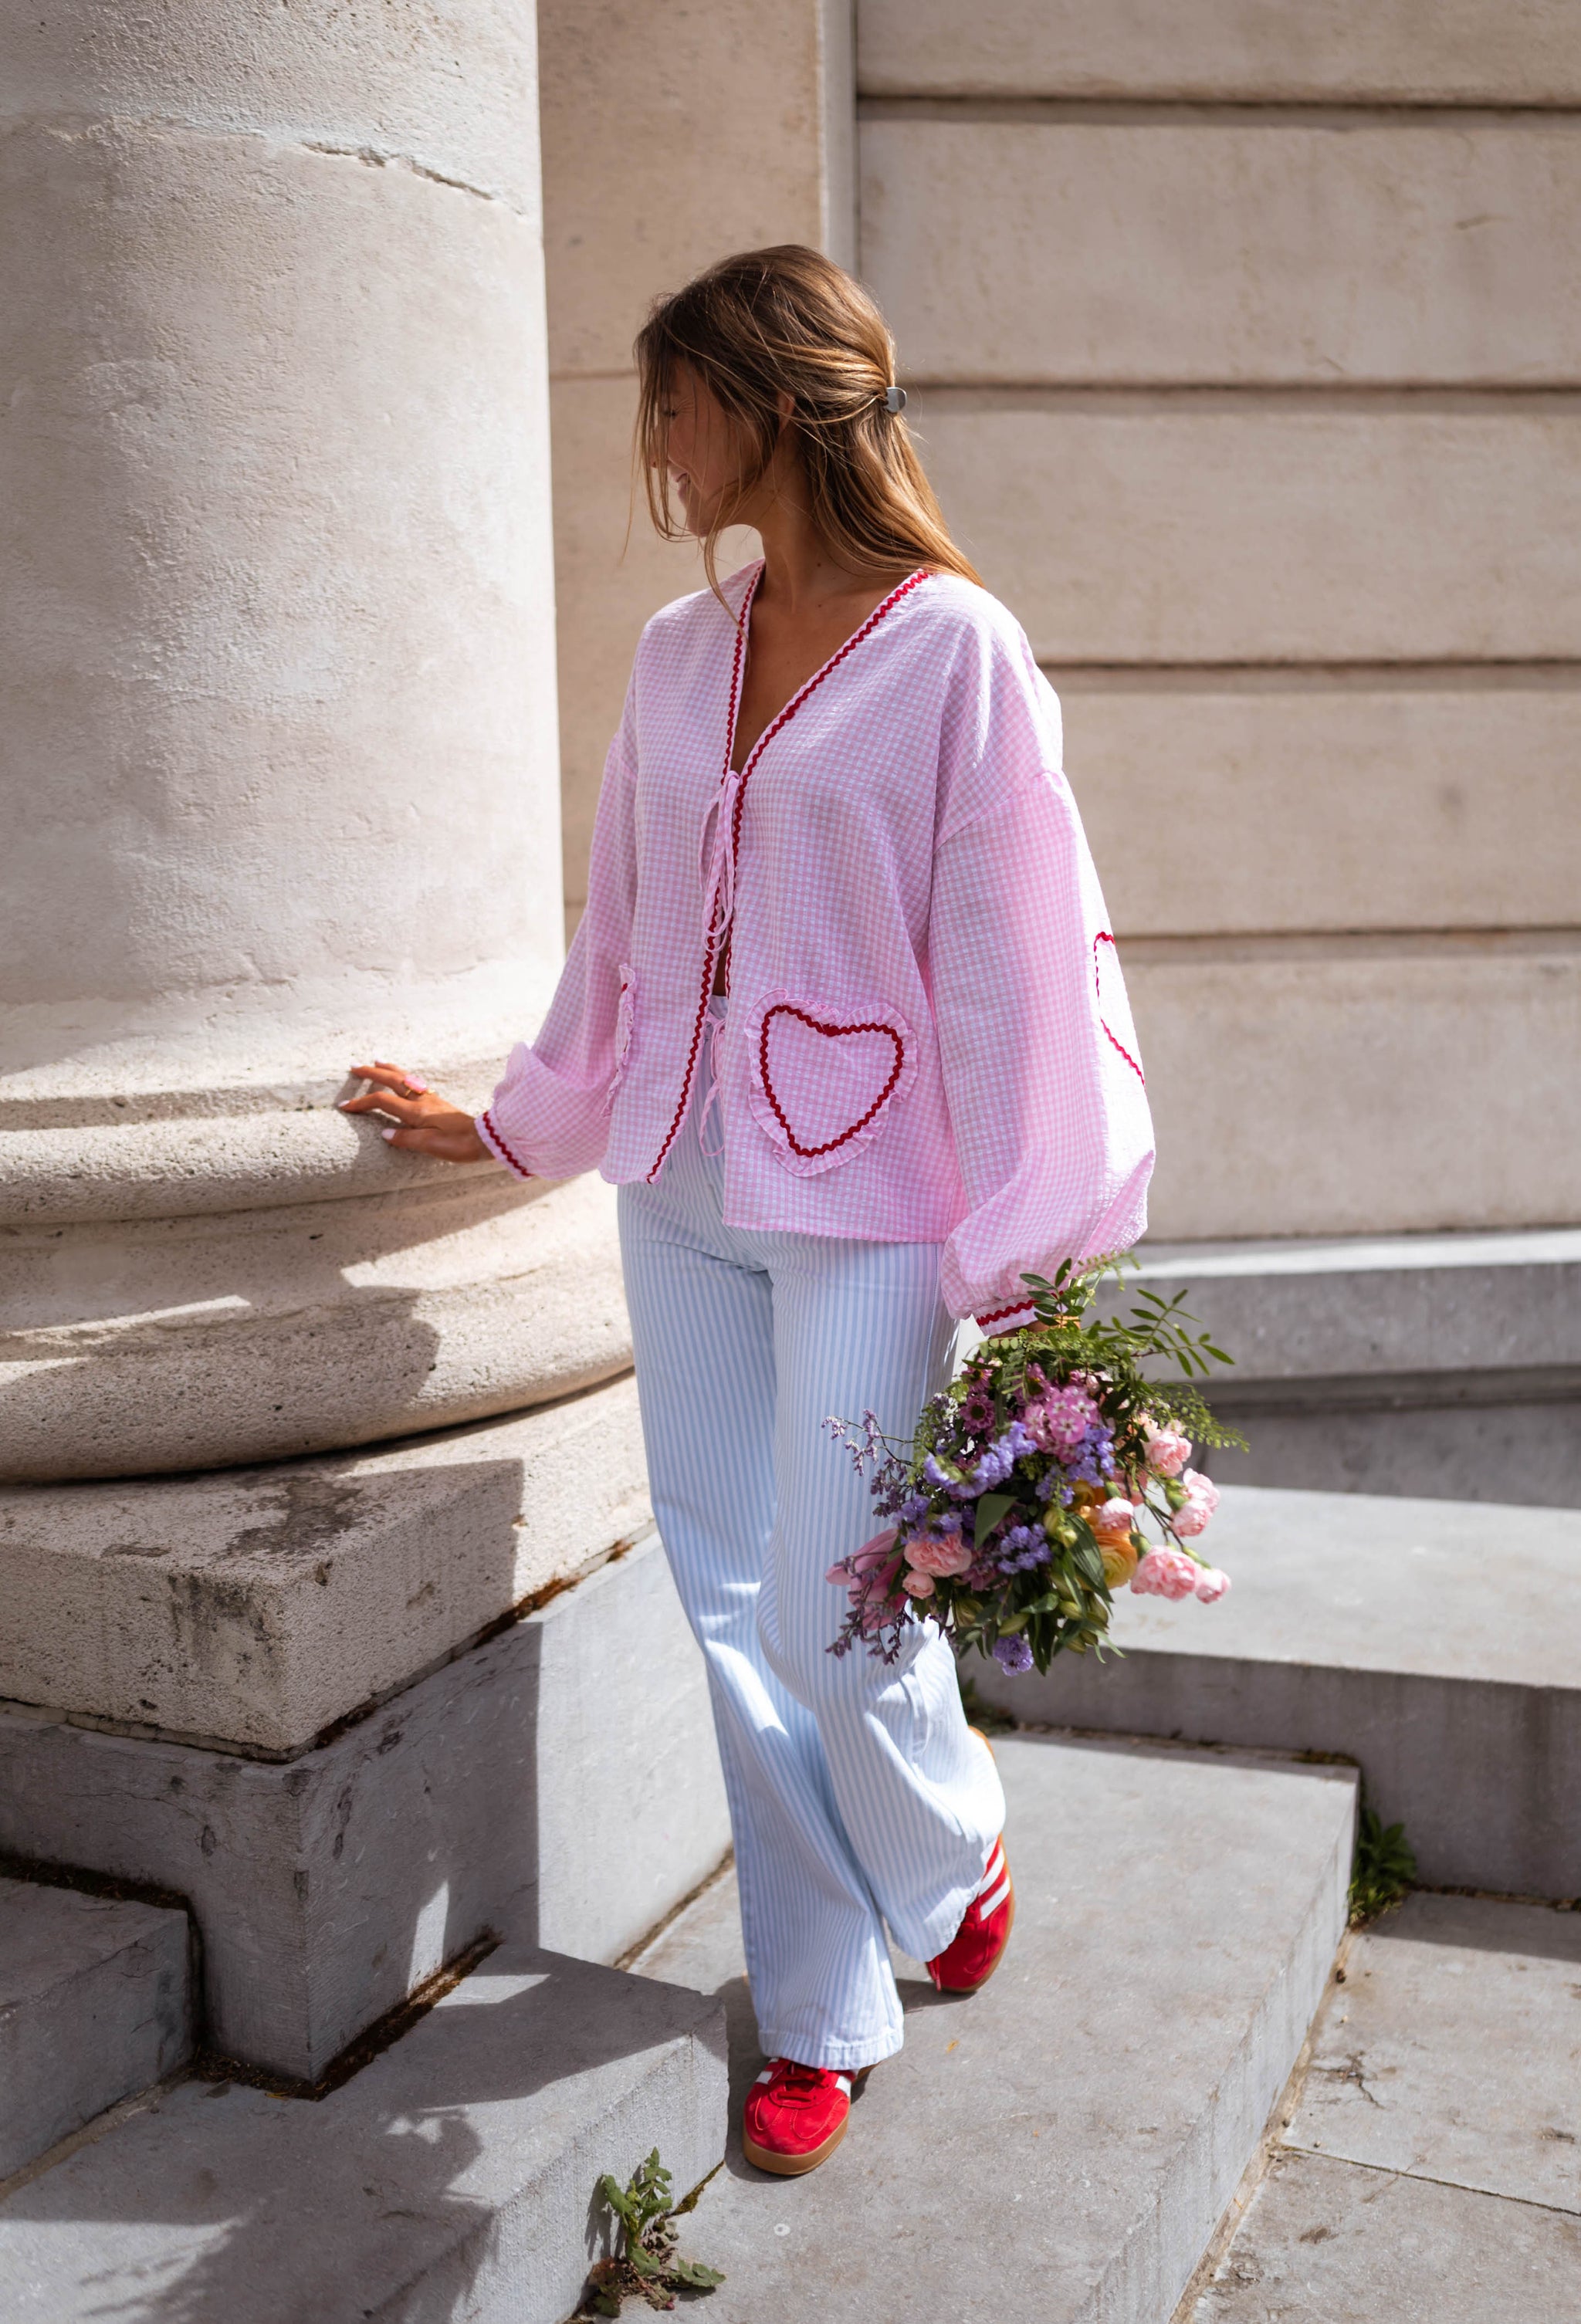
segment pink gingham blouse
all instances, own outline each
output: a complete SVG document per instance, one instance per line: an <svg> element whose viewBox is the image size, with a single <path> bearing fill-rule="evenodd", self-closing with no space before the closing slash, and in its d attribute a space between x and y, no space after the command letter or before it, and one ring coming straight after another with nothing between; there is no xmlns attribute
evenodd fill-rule
<svg viewBox="0 0 1581 2324"><path fill-rule="evenodd" d="M1142 1232L1153 1144L1138 1046L1096 872L1060 764L1059 708L1017 622L990 595L957 578L918 573L898 586L768 726L738 773L730 767L752 597L763 567L754 564L725 585L728 608L706 590L675 602L647 623L605 775L592 847L588 903L539 1038L516 1047L479 1129L495 1156L520 1175L562 1178L596 1166L615 1184L660 1176L697 1079L717 960L728 937L731 1005L716 1048L726 1223L750 1229L943 1244L941 1284L949 1309L1003 1329L1029 1314L1022 1271L1132 1245Z"/></svg>

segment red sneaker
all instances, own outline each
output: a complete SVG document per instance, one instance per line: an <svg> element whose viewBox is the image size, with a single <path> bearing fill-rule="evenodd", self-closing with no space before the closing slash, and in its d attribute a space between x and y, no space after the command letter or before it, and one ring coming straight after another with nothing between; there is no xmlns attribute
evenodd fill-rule
<svg viewBox="0 0 1581 2324"><path fill-rule="evenodd" d="M833 2152L846 2132L853 2076L845 2072L809 2067L784 2058L776 2058L759 2074L744 2108L743 2136L745 2157L760 2170L780 2175L799 2175L813 2170Z"/></svg>
<svg viewBox="0 0 1581 2324"><path fill-rule="evenodd" d="M926 1965L938 1990L962 1993L978 1990L999 1966L1007 1947L1015 1914L1014 1892L1002 1839L995 1841L978 1890L949 1945Z"/></svg>

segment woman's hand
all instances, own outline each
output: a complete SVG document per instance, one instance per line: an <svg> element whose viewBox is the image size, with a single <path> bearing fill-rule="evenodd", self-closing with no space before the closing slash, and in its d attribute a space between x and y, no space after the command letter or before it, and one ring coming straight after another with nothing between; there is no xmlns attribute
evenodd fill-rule
<svg viewBox="0 0 1581 2324"><path fill-rule="evenodd" d="M351 1076L373 1084L367 1091L339 1103L339 1111L392 1116L398 1127L384 1129L383 1135L393 1146L458 1164L495 1158L479 1135L473 1117L443 1100L420 1079L385 1060L368 1065L352 1065Z"/></svg>

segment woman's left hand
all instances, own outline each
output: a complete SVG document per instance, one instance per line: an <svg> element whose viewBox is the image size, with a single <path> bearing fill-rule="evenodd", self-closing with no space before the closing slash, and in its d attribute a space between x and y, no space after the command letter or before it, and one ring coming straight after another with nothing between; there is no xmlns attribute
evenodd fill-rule
<svg viewBox="0 0 1581 2324"><path fill-rule="evenodd" d="M353 1065L351 1076L372 1084L368 1090L339 1103L341 1111L391 1116L397 1126L382 1133L393 1146L460 1165L495 1158L478 1133L474 1118L442 1098L420 1079L388 1061L376 1061L372 1065Z"/></svg>

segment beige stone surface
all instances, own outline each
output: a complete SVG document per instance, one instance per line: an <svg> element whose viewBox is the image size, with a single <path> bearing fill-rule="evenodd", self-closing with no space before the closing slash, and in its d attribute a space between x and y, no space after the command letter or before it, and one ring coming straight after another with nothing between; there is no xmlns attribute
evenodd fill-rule
<svg viewBox="0 0 1581 2324"><path fill-rule="evenodd" d="M1125 936L1379 929L1525 928L1574 926L1581 896L1581 816L1576 813L1577 767L1581 767L1581 677L1569 671L1356 673L1353 678L1299 671L1068 673L1048 672L1062 698L1067 762L1117 931Z"/></svg>
<svg viewBox="0 0 1581 2324"><path fill-rule="evenodd" d="M854 42L850 0L718 0L656 13L633 0L546 0L539 14L561 726L565 901L570 927L585 901L587 848L607 745L620 717L633 653L644 620L676 595L703 584L699 562L689 549L653 540L642 495L631 498L632 343L651 302L729 252L787 241L808 242L853 263L855 247ZM756 550L750 535L728 547L724 570Z"/></svg>
<svg viewBox="0 0 1581 2324"><path fill-rule="evenodd" d="M486 1166L385 1194L234 1213L13 1227L0 1239L0 1479L132 1476L276 1458L386 1438L539 1403L624 1369L632 1358L615 1230L615 1192L595 1176L528 1194L503 1171Z"/></svg>
<svg viewBox="0 0 1581 2324"><path fill-rule="evenodd" d="M1569 0L1299 0L1299 5L1268 5L1265 0L985 0L967 10L956 0L858 0L858 83L864 95L978 95L1011 99L1063 96L1265 99L1332 98L1560 105L1581 99L1581 21Z"/></svg>
<svg viewBox="0 0 1581 2324"><path fill-rule="evenodd" d="M940 502L994 590L1015 610L1044 662L1330 662L1581 658L1581 396L1345 395L939 390L915 398L916 420Z"/></svg>
<svg viewBox="0 0 1581 2324"><path fill-rule="evenodd" d="M512 209L419 176L272 140L113 124L14 127L0 135L0 392L9 410L0 512L0 617L8 643L0 712L25 781L14 796L0 884L0 971L8 1001L0 1068L67 1090L122 1089L152 1056L166 1085L205 1088L318 1053L334 1028L336 1064L365 1041L494 1036L545 995L557 957L552 866L540 843L554 812L555 726L540 254L532 227Z"/></svg>
<svg viewBox="0 0 1581 2324"><path fill-rule="evenodd" d="M548 404L532 10L521 0L298 11L176 0L153 12L5 10L0 36L0 623L7 639L0 714L16 773L0 872L0 1461L23 1476L220 1462L378 1435L553 1394L623 1362L624 1325L606 1287L569 1327L543 1222L511 1185L430 1187L328 1111L354 1057L392 1056L475 1101L547 1001L561 953ZM595 1285L613 1281L606 1215L561 1238Z"/></svg>
<svg viewBox="0 0 1581 2324"><path fill-rule="evenodd" d="M1581 378L1581 140L1568 116L1431 115L1240 119L1232 115L995 116L942 113L869 118L861 128L862 264L896 332L908 377L950 383L1383 383L1573 385Z"/></svg>
<svg viewBox="0 0 1581 2324"><path fill-rule="evenodd" d="M707 0L707 5L657 10L636 0L545 0L539 19L550 363L554 376L630 372L632 342L650 303L728 252L781 240L819 244L823 232L820 12L815 0Z"/></svg>
<svg viewBox="0 0 1581 2324"><path fill-rule="evenodd" d="M1150 1233L1160 1240L1581 1223L1581 1185L1574 1163L1581 1130L1581 951L1573 938L1465 937L1382 939L1327 937L1188 943L1133 941L1123 956L1158 1130L1160 1157L1150 1204Z"/></svg>
<svg viewBox="0 0 1581 2324"><path fill-rule="evenodd" d="M539 197L533 16L515 0L379 0L379 5L298 8L231 4L231 0L162 0L157 8L107 7L79 4L47 8L12 5L0 13L0 118L112 116L167 126L177 121L220 132L263 127L282 142L338 145L394 160L508 201L536 226Z"/></svg>
<svg viewBox="0 0 1581 2324"><path fill-rule="evenodd" d="M513 1606L577 1572L647 1524L648 1508L634 1386L629 1376L543 1410L382 1452L200 1478L0 1489L0 1696L84 1718L207 1739L254 1754L294 1753L330 1723L411 1680Z"/></svg>

